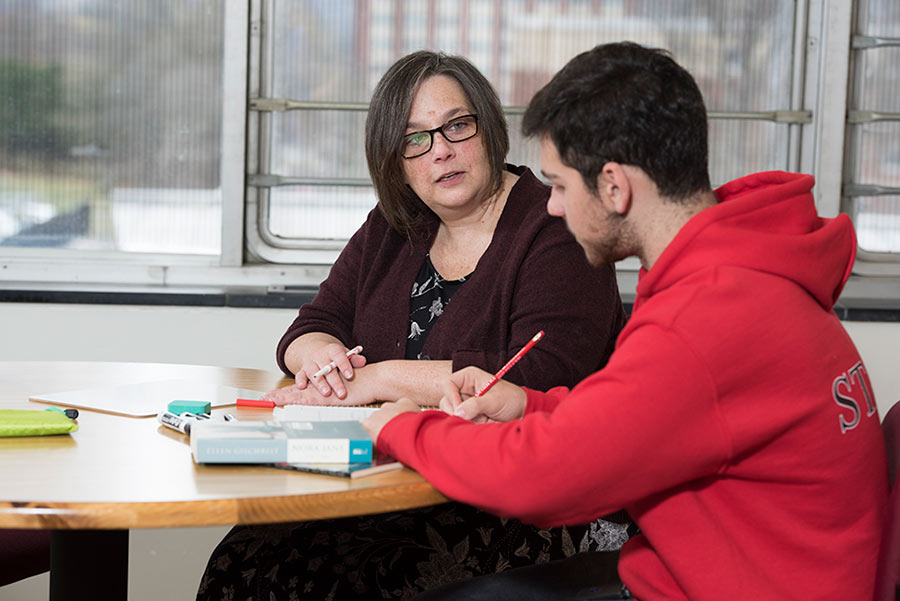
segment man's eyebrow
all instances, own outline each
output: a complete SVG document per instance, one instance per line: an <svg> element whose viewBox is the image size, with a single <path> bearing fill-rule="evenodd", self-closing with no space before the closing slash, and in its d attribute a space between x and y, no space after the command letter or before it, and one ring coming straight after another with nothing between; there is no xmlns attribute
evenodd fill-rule
<svg viewBox="0 0 900 601"><path fill-rule="evenodd" d="M541 172L542 175L549 180L554 180L558 178L555 174L551 174L547 172L542 169Z"/></svg>

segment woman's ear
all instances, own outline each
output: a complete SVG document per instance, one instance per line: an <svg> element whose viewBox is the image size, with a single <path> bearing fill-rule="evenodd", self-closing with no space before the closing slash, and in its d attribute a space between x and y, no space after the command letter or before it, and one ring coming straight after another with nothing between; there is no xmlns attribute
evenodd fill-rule
<svg viewBox="0 0 900 601"><path fill-rule="evenodd" d="M629 179L621 164L611 161L604 164L597 179L599 197L606 208L620 215L626 215L630 209L632 197L632 187Z"/></svg>

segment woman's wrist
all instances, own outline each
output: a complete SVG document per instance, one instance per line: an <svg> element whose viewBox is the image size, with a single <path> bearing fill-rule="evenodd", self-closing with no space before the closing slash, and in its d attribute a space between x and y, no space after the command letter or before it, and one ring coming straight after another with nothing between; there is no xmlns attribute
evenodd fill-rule
<svg viewBox="0 0 900 601"><path fill-rule="evenodd" d="M288 346L285 350L283 358L284 365L292 374L296 375L302 366L302 357L300 349L299 350L300 343L298 342L299 338L295 338Z"/></svg>
<svg viewBox="0 0 900 601"><path fill-rule="evenodd" d="M436 406L441 396L439 384L442 378L449 377L452 369L451 361L418 361L395 359L368 364L362 369L366 370L366 386L369 396L377 401L396 401L402 398L409 398L421 406Z"/></svg>
<svg viewBox="0 0 900 601"><path fill-rule="evenodd" d="M366 370L367 381L371 387L370 392L372 397L375 402L389 401L395 401L399 398L396 390L393 385L394 381L391 377L392 369L393 364L395 368L397 362L392 360L388 360L369 364L360 369Z"/></svg>

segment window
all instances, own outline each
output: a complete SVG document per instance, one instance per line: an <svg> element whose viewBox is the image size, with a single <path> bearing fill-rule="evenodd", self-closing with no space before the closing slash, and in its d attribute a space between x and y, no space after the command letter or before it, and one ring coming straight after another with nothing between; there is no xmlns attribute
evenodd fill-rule
<svg viewBox="0 0 900 601"><path fill-rule="evenodd" d="M696 76L710 111L710 166L714 185L755 170L782 169L815 173L820 214L849 213L858 227L860 249L854 295L883 296L885 288L867 288L876 276L900 276L900 157L897 59L900 49L900 10L894 0L766 0L755 2L713 2L697 0L255 0L249 2L209 0L0 0L0 281L28 285L75 281L85 285L190 285L275 287L318 284L346 241L376 203L363 156L363 127L368 98L382 73L398 56L423 47L467 55L493 82L507 111L512 147L509 162L539 167L537 143L519 137L521 114L530 97L572 56L598 43L627 39L667 49ZM633 278L634 263L624 262L619 273Z"/></svg>
<svg viewBox="0 0 900 601"><path fill-rule="evenodd" d="M259 119L259 172L248 179L263 208L247 225L260 241L251 247L258 256L277 261L301 256L300 250L338 246L356 230L375 203L366 168L362 138L366 103L378 79L396 57L424 46L466 55L491 79L508 111L512 148L509 160L539 170L538 147L535 141L522 141L519 131L522 110L532 95L572 56L599 43L626 38L668 49L694 73L712 111L711 154L713 179L722 183L750 171L797 168L798 156L791 148L792 124L810 120L791 93L799 87L794 60L795 2L734 3L671 2L667 0L612 2L541 0L470 0L466 2L428 2L360 1L354 5L323 0L296 0L262 4L260 20L271 24L260 36L262 76L254 108L263 109Z"/></svg>
<svg viewBox="0 0 900 601"><path fill-rule="evenodd" d="M223 4L213 0L185 2L52 1L0 2L0 156L5 167L0 173L0 238L6 248L49 248L124 254L145 253L177 253L189 255L218 255L221 244L222 202L218 160L222 140Z"/></svg>
<svg viewBox="0 0 900 601"><path fill-rule="evenodd" d="M900 5L890 0L868 0L859 4L851 45L851 70L845 163L844 210L852 216L857 226L860 255L869 263L859 267L870 273L897 272L892 264L900 259L900 138L900 75L896 66L900 56Z"/></svg>

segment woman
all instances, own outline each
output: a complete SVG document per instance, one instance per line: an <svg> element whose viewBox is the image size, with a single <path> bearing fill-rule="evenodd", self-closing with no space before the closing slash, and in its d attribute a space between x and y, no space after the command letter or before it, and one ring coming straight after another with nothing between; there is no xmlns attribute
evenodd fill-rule
<svg viewBox="0 0 900 601"><path fill-rule="evenodd" d="M547 335L507 376L510 381L540 389L560 384L572 385L604 363L623 320L612 267L592 270L561 221L547 216L545 206L549 192L527 168L505 166L509 143L505 118L496 93L480 72L464 59L418 51L401 59L385 74L374 92L366 125L366 156L379 203L362 228L353 236L312 303L305 305L278 345L277 362L286 373L296 376L297 385L268 395L281 404L289 402L358 404L413 395L427 404L439 400L435 381L468 364L494 371L541 329ZM591 331L575 331L575 322L586 314L595 315ZM337 368L321 378L311 376L334 360ZM361 343L363 354L347 359L347 349Z"/></svg>
<svg viewBox="0 0 900 601"><path fill-rule="evenodd" d="M432 405L441 397L437 382L454 370L472 364L493 372L540 330L546 333L538 345L504 376L509 381L539 389L574 384L606 362L624 320L612 266L593 269L561 220L551 219L544 208L550 192L527 168L505 165L509 136L499 100L488 80L464 58L423 51L403 57L388 70L374 91L366 124L366 154L379 203L339 257L312 303L305 305L277 347L280 368L296 376L297 385L269 393L278 402L358 404L407 396ZM307 523L235 528L214 552L200 586L199 599L233 598L288 599L292 594L324 598L403 598L441 583L571 555L579 549L617 548L623 541L620 529L605 523L544 531L486 514L470 506L450 503L413 511ZM314 374L334 360L336 369L321 377ZM362 344L364 353L347 358L347 349Z"/></svg>

